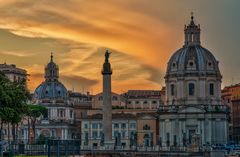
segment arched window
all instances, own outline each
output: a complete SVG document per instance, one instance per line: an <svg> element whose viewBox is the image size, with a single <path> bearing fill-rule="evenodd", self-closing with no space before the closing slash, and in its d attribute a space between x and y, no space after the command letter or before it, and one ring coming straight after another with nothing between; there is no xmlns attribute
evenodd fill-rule
<svg viewBox="0 0 240 157"><path fill-rule="evenodd" d="M174 96L175 94L175 85L173 84L171 84L171 96Z"/></svg>
<svg viewBox="0 0 240 157"><path fill-rule="evenodd" d="M211 83L209 85L209 93L212 97L214 94L214 85L215 84Z"/></svg>
<svg viewBox="0 0 240 157"><path fill-rule="evenodd" d="M189 83L188 88L189 96L194 96L195 92L194 94L195 90L195 86L194 83Z"/></svg>

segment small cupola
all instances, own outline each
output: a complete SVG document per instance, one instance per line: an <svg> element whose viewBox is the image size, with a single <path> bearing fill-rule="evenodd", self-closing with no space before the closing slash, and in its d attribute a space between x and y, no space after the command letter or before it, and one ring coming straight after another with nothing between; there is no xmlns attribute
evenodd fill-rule
<svg viewBox="0 0 240 157"><path fill-rule="evenodd" d="M46 81L53 81L58 80L59 76L59 69L57 65L53 62L53 55L51 52L51 57L50 61L45 68L45 77Z"/></svg>
<svg viewBox="0 0 240 157"><path fill-rule="evenodd" d="M184 34L185 32L185 42L184 46L195 45L200 45L200 25L196 25L194 21L194 17L192 12L191 15L191 19L190 24L186 26L185 24Z"/></svg>

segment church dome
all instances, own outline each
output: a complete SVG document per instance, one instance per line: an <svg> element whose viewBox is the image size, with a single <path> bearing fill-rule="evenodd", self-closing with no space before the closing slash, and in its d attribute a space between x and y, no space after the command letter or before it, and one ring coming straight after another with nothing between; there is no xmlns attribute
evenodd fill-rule
<svg viewBox="0 0 240 157"><path fill-rule="evenodd" d="M34 96L35 99L66 99L68 95L68 92L65 86L59 81L58 82L59 74L59 69L56 63L53 62L53 57L51 54L51 59L50 61L45 68L45 81L43 82L35 89Z"/></svg>
<svg viewBox="0 0 240 157"><path fill-rule="evenodd" d="M61 82L57 81L45 81L39 85L36 89L34 93L34 98L39 99L63 99L67 98L67 93L68 95L67 89L65 87Z"/></svg>
<svg viewBox="0 0 240 157"><path fill-rule="evenodd" d="M169 77L174 76L174 77L183 76L217 76L221 77L220 71L218 66L218 62L210 51L200 45L200 25L195 25L194 20L193 22L193 17L192 15L190 24L187 26L185 26L185 43L183 47L175 52L170 59L167 66L167 70L166 75L165 77Z"/></svg>
<svg viewBox="0 0 240 157"><path fill-rule="evenodd" d="M205 75L221 76L218 65L218 62L210 51L200 45L188 45L178 50L173 54L168 63L166 77L171 76L188 76L186 75L193 76L191 75L198 76L207 76Z"/></svg>
<svg viewBox="0 0 240 157"><path fill-rule="evenodd" d="M165 77L166 87L166 105L179 105L214 104L221 104L221 81L222 77L219 68L219 63L211 52L202 46L200 40L200 25L195 25L193 15L191 18L190 24L186 25L184 30L185 36L185 41L183 47L176 51L171 57L168 63Z"/></svg>

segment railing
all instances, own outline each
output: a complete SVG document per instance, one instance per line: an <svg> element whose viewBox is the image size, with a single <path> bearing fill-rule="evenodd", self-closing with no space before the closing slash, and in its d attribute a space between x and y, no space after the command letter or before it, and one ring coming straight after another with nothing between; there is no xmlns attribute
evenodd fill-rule
<svg viewBox="0 0 240 157"><path fill-rule="evenodd" d="M22 142L23 143L13 144L8 144L3 147L2 152L3 156L21 156L19 155L28 156L49 156L47 157L56 156L65 156L80 155L80 140L45 140L41 141L37 140L34 144L25 144Z"/></svg>
<svg viewBox="0 0 240 157"><path fill-rule="evenodd" d="M189 105L163 105L159 106L158 111L159 112L176 112L180 109L182 109L188 107L192 107L190 106L194 107L194 106L201 109L206 111L207 112L228 112L230 111L228 106L224 105L213 105L197 104L191 104L193 105L187 104Z"/></svg>
<svg viewBox="0 0 240 157"><path fill-rule="evenodd" d="M135 147L137 146L127 147L112 147L115 149L108 149L104 146L96 147L87 147L81 146L81 140L44 140L40 141L36 141L35 144L25 144L23 142L16 144L9 144L3 154L5 156L42 156L46 156L50 157L52 156L57 157L66 156L95 155L105 155L114 154L118 156L121 155L126 155L131 156L131 154L137 155L154 156L167 155L190 156L204 156L204 153L211 151L203 147L163 147L157 146L149 147L141 146Z"/></svg>

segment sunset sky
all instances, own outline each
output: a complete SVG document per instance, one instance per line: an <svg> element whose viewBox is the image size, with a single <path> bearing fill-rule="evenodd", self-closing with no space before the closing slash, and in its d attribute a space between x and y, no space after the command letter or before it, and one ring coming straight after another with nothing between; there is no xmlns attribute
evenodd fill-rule
<svg viewBox="0 0 240 157"><path fill-rule="evenodd" d="M106 48L112 52L110 59L112 65L113 71L112 79L113 83L112 87L114 92L121 93L131 89L160 89L164 84L164 76L167 63L169 58L175 51L183 46L183 32L184 24L188 24L190 20L190 12L194 12L195 22L201 25L201 41L202 45L211 51L219 61L221 70L223 77L223 86L240 82L240 48L238 47L240 43L240 0L235 0L119 0L0 0L0 63L16 64L18 67L25 68L30 75L29 87L32 92L43 80L44 66L49 62L51 51L54 55L54 61L59 65L60 71L60 80L65 84L68 89L83 92L89 91L93 93L101 92L102 84L101 68L104 61L104 55Z"/></svg>

